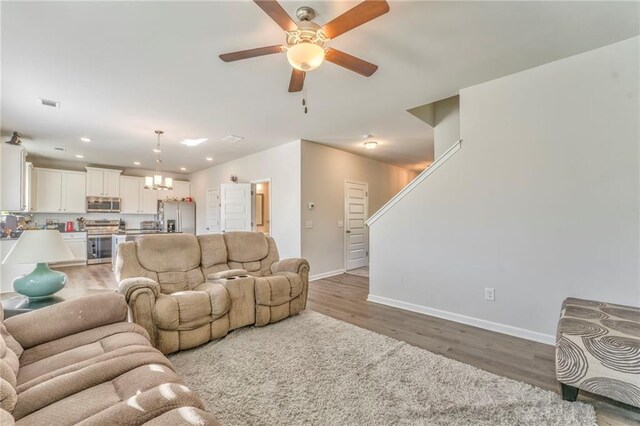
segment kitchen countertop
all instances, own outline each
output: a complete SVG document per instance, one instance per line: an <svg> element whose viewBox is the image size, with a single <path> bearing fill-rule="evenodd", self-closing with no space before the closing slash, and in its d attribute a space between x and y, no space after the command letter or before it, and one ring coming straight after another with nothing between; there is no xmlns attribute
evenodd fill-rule
<svg viewBox="0 0 640 426"><path fill-rule="evenodd" d="M79 230L75 231L67 231L59 232L62 234L82 233L86 233L86 231L85 230ZM1 237L0 238L1 241L8 240L15 240L19 239L19 236L11 237L3 237L5 236Z"/></svg>
<svg viewBox="0 0 640 426"><path fill-rule="evenodd" d="M113 235L135 235L140 234L138 235L149 234L163 234L170 233L165 231L159 230L153 230L131 229L127 229L123 231L122 230L116 233L113 233Z"/></svg>

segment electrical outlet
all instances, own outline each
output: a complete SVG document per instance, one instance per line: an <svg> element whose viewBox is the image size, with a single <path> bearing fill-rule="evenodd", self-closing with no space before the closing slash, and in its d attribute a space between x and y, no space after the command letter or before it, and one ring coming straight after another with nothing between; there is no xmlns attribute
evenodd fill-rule
<svg viewBox="0 0 640 426"><path fill-rule="evenodd" d="M485 300L488 301L495 301L495 289L493 288L485 288Z"/></svg>

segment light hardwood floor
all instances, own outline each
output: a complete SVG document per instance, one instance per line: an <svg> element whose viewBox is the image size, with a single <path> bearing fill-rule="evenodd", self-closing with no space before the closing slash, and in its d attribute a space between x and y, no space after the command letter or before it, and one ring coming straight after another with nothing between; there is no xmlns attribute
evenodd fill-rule
<svg viewBox="0 0 640 426"><path fill-rule="evenodd" d="M343 274L311 282L309 287L308 308L340 320L389 336L416 346L494 373L559 393L559 386L554 374L554 347L433 317L365 301L368 294L368 278L351 274ZM595 396L581 393L579 400L593 404L597 412L599 425L640 425L640 410ZM108 264L62 268L69 276L69 287L114 288L117 284Z"/></svg>

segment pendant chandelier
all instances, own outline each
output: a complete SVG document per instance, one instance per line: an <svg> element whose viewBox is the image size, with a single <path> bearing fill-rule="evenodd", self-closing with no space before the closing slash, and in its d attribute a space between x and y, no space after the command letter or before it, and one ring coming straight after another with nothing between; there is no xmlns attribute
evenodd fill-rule
<svg viewBox="0 0 640 426"><path fill-rule="evenodd" d="M160 158L161 151L160 146L160 137L164 132L161 130L154 130L157 135L157 143L154 151L156 154L156 167L154 175L145 177L145 189L160 190L173 190L172 178L168 177L163 177L161 174L161 164L162 162Z"/></svg>

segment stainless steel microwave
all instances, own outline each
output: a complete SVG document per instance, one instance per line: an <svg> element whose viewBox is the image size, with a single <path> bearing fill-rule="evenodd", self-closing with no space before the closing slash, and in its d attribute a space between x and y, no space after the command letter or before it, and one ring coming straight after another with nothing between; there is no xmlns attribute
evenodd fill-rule
<svg viewBox="0 0 640 426"><path fill-rule="evenodd" d="M121 202L120 198L102 197L87 197L87 212L103 212L120 213L120 206Z"/></svg>

